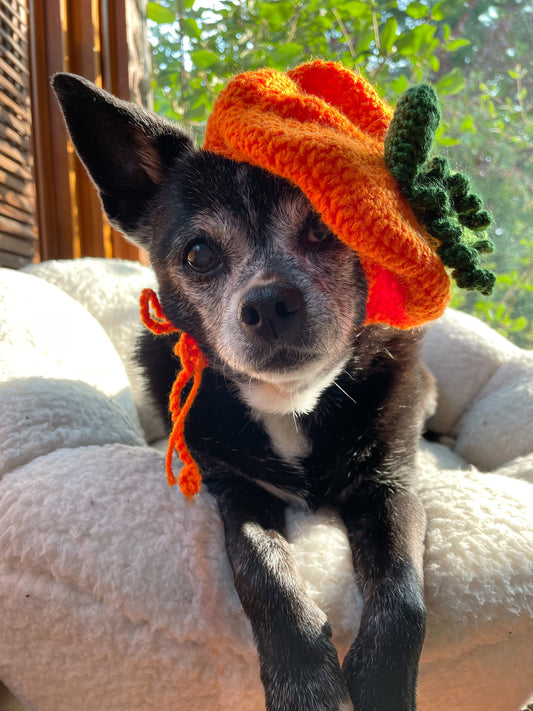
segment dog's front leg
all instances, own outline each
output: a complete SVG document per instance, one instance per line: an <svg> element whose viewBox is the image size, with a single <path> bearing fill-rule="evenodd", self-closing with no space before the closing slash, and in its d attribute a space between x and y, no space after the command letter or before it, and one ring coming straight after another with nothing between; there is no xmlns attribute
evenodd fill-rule
<svg viewBox="0 0 533 711"><path fill-rule="evenodd" d="M360 630L343 663L343 670L356 711L415 711L418 663L425 635L425 610L423 598L423 547L425 532L425 512L415 496L406 490L389 485L370 482L361 486L354 497L343 506L343 517L348 530L356 572L359 576L363 594L363 608Z"/></svg>
<svg viewBox="0 0 533 711"><path fill-rule="evenodd" d="M281 533L284 529L284 505L280 500L244 480L229 489L228 485L214 488L213 492L218 501L225 527L227 549L234 576L235 585L245 612L251 623L259 655L261 680L264 686L267 711L344 711L352 708L336 652L329 639L331 632L326 616L305 594L301 580L295 570L287 542Z"/></svg>

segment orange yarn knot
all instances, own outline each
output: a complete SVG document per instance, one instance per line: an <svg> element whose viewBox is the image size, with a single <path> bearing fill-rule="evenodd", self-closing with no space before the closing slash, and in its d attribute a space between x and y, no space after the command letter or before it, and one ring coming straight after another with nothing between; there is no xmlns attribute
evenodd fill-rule
<svg viewBox="0 0 533 711"><path fill-rule="evenodd" d="M176 482L172 467L173 451L177 451L183 466L178 477L178 483L183 494L187 496L192 496L198 493L201 483L201 475L197 464L190 453L185 442L184 431L185 420L200 386L203 369L208 365L208 361L196 342L190 335L182 332L180 337L174 348L174 352L181 359L182 369L178 374L172 388L169 400L169 408L172 418L173 426L168 445L165 463L168 484L172 487ZM156 293L150 289L144 289L140 298L140 314L144 325L156 335L180 332L165 316ZM192 385L183 405L181 403L181 395L184 388L192 378ZM151 314L151 310L155 314L155 320Z"/></svg>

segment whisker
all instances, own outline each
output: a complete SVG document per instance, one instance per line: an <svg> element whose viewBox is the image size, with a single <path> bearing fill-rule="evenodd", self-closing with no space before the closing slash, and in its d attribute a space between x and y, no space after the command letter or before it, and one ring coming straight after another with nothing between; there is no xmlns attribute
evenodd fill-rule
<svg viewBox="0 0 533 711"><path fill-rule="evenodd" d="M357 405L357 403L354 398L349 395L336 381L334 381L334 385L349 399L355 404Z"/></svg>
<svg viewBox="0 0 533 711"><path fill-rule="evenodd" d="M296 412L294 410L292 392L291 395L291 410L294 423L294 425L296 433L300 432L299 431L297 420Z"/></svg>

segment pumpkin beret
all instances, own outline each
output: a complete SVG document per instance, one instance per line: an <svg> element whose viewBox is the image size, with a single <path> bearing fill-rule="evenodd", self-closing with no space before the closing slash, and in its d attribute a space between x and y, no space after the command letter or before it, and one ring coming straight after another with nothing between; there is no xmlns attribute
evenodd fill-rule
<svg viewBox="0 0 533 711"><path fill-rule="evenodd" d="M462 279L467 282L487 273L477 267L477 251L460 243L462 229L455 220L450 231L450 212L468 197L468 183L459 185L460 197L451 198L449 168L426 163L440 114L432 88L424 84L397 108L398 117L364 78L339 64L317 60L283 73L269 68L237 75L218 96L208 122L203 150L257 166L297 184L319 213L328 227L357 253L368 283L366 323L382 323L401 328L415 327L441 316L450 298L450 280L444 264L471 275ZM479 228L486 228L485 211ZM479 214L479 203L469 212ZM487 239L478 245L487 251ZM423 185L431 184L430 197Z"/></svg>

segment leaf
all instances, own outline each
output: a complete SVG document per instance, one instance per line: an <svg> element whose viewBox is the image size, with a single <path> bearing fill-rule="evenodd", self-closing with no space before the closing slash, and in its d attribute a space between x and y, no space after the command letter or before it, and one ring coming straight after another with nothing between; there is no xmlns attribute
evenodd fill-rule
<svg viewBox="0 0 533 711"><path fill-rule="evenodd" d="M407 15L415 19L420 19L425 18L429 11L429 9L427 6L420 2L412 2L407 6L405 11Z"/></svg>
<svg viewBox="0 0 533 711"><path fill-rule="evenodd" d="M449 52L453 52L462 47L468 46L471 44L469 40L462 38L451 40L444 45L444 49Z"/></svg>
<svg viewBox="0 0 533 711"><path fill-rule="evenodd" d="M374 40L374 33L372 28L368 28L360 34L355 48L355 52L358 57L368 50L372 41Z"/></svg>
<svg viewBox="0 0 533 711"><path fill-rule="evenodd" d="M320 27L324 31L329 31L335 26L336 22L336 18L332 14L320 15L317 14L313 19L313 27ZM326 54L328 50L324 50L323 54Z"/></svg>
<svg viewBox="0 0 533 711"><path fill-rule="evenodd" d="M394 17L390 17L386 22L382 30L380 35L381 45L381 49L386 52L390 52L393 46L397 36L397 22Z"/></svg>
<svg viewBox="0 0 533 711"><path fill-rule="evenodd" d="M445 19L446 15L444 8L445 3L444 0L441 0L435 4L432 9L432 16L435 21L439 22Z"/></svg>
<svg viewBox="0 0 533 711"><path fill-rule="evenodd" d="M303 45L295 43L290 43L278 46L273 51L270 58L276 63L282 65L289 64L302 54L304 49Z"/></svg>
<svg viewBox="0 0 533 711"><path fill-rule="evenodd" d="M194 92L189 95L190 109L194 110L200 107L207 107L209 110L211 107L211 101L208 96L204 88L200 91Z"/></svg>
<svg viewBox="0 0 533 711"><path fill-rule="evenodd" d="M458 6L457 0L439 0L433 7L431 11L432 16L435 21L441 22L448 17L454 17L457 10Z"/></svg>
<svg viewBox="0 0 533 711"><path fill-rule="evenodd" d="M391 87L396 93L400 95L404 93L407 89L409 85L408 79L405 75L401 75L395 79L390 83Z"/></svg>
<svg viewBox="0 0 533 711"><path fill-rule="evenodd" d="M338 8L351 17L357 18L358 17L362 17L367 14L370 14L370 7L367 3L357 0L353 0L342 4Z"/></svg>
<svg viewBox="0 0 533 711"><path fill-rule="evenodd" d="M430 25L425 24L416 27L401 35L396 41L396 46L399 53L403 56L407 56L411 57L419 52L423 46L428 45L433 38L436 28Z"/></svg>
<svg viewBox="0 0 533 711"><path fill-rule="evenodd" d="M452 137L448 137L446 138L442 138L438 141L439 145L444 146L454 146L459 144L460 143L459 139L451 138Z"/></svg>
<svg viewBox="0 0 533 711"><path fill-rule="evenodd" d="M476 133L476 128L474 120L472 116L467 115L463 118L459 129L463 132Z"/></svg>
<svg viewBox="0 0 533 711"><path fill-rule="evenodd" d="M432 42L437 28L432 25L428 24L423 24L414 29L415 34L420 37L421 46L425 44L430 45Z"/></svg>
<svg viewBox="0 0 533 711"><path fill-rule="evenodd" d="M191 59L194 67L201 69L208 69L216 64L221 61L221 58L216 54L208 50L202 49L191 52Z"/></svg>
<svg viewBox="0 0 533 711"><path fill-rule="evenodd" d="M438 72L440 68L440 61L436 55L433 54L428 57L429 64L433 72Z"/></svg>
<svg viewBox="0 0 533 711"><path fill-rule="evenodd" d="M176 22L176 14L168 8L163 6L156 2L148 2L146 11L148 19L158 24L170 24Z"/></svg>
<svg viewBox="0 0 533 711"><path fill-rule="evenodd" d="M511 274L502 274L497 276L497 283L498 285L502 285L508 287L513 286L516 282L516 281Z"/></svg>
<svg viewBox="0 0 533 711"><path fill-rule="evenodd" d="M190 18L184 18L182 24L184 32L188 37L192 37L195 39L200 40L202 35L201 31L197 23L194 19Z"/></svg>
<svg viewBox="0 0 533 711"><path fill-rule="evenodd" d="M204 107L200 106L189 110L187 117L189 121L193 120L201 121L205 121L208 113Z"/></svg>
<svg viewBox="0 0 533 711"><path fill-rule="evenodd" d="M258 7L258 13L259 17L266 19L271 26L276 27L281 27L291 19L294 15L294 3L284 0L276 0L273 2L261 2Z"/></svg>
<svg viewBox="0 0 533 711"><path fill-rule="evenodd" d="M439 94L444 95L454 95L459 93L465 86L465 79L460 69L455 67L451 71L439 78L435 85L435 87Z"/></svg>
<svg viewBox="0 0 533 711"><path fill-rule="evenodd" d="M512 321L512 323L509 329L509 333L516 333L523 330L527 327L528 323L528 319L524 316L520 316Z"/></svg>

